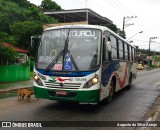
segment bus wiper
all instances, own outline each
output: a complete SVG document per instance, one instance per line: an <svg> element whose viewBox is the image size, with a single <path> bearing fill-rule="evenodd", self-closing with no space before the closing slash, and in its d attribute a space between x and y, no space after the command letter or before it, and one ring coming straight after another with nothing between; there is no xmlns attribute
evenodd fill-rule
<svg viewBox="0 0 160 130"><path fill-rule="evenodd" d="M45 70L46 72L53 66L54 66L58 58L63 54L63 62L64 64L65 56L67 51L69 39L68 40L69 35L70 29L69 29L66 41L65 42L64 50L61 50L53 60L47 67ZM64 68L63 66L62 71Z"/></svg>
<svg viewBox="0 0 160 130"><path fill-rule="evenodd" d="M74 66L76 71L79 72L78 66L77 65L72 55L72 53L71 55L69 50L68 49L68 53L67 53L73 64L73 66Z"/></svg>
<svg viewBox="0 0 160 130"><path fill-rule="evenodd" d="M78 66L76 64L75 60L74 60L72 55L71 55L69 50L68 49L69 37L70 29L69 29L66 41L65 42L64 50L61 50L53 60L46 68L45 70L46 72L53 66L54 66L58 58L63 54L63 59L62 64L63 64L62 68L63 66L62 71L64 70L64 63L66 54L68 54L68 55L71 60L73 64L73 66L74 66L76 71L79 72Z"/></svg>
<svg viewBox="0 0 160 130"><path fill-rule="evenodd" d="M45 70L46 72L53 66L54 66L57 60L64 52L64 50L61 50L57 55L48 66L47 66Z"/></svg>
<svg viewBox="0 0 160 130"><path fill-rule="evenodd" d="M72 62L74 66L76 71L79 72L78 66L77 66L75 61L72 55L71 55L69 50L68 49L69 37L70 29L69 29L66 41L65 42L64 50L63 55L63 66L62 70L64 70L64 63L66 54L68 54L68 55Z"/></svg>

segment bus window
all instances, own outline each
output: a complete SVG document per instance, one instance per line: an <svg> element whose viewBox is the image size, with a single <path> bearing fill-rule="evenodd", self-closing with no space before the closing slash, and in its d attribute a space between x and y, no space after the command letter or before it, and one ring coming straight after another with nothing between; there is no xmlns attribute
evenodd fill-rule
<svg viewBox="0 0 160 130"><path fill-rule="evenodd" d="M108 57L107 44L107 40L108 42L107 38L104 39L103 48L103 59L102 57L103 61L108 61Z"/></svg>
<svg viewBox="0 0 160 130"><path fill-rule="evenodd" d="M117 59L117 41L115 37L111 35L110 37L111 41L112 49L111 50L112 54L111 55L112 59Z"/></svg>
<svg viewBox="0 0 160 130"><path fill-rule="evenodd" d="M129 47L129 58L131 62L132 60L132 49L130 45Z"/></svg>
<svg viewBox="0 0 160 130"><path fill-rule="evenodd" d="M134 62L135 60L135 50L136 49L132 48L133 60Z"/></svg>
<svg viewBox="0 0 160 130"><path fill-rule="evenodd" d="M123 44L121 40L118 40L119 48L119 59L123 60Z"/></svg>
<svg viewBox="0 0 160 130"><path fill-rule="evenodd" d="M128 46L125 42L124 44L125 56L125 60L128 60Z"/></svg>

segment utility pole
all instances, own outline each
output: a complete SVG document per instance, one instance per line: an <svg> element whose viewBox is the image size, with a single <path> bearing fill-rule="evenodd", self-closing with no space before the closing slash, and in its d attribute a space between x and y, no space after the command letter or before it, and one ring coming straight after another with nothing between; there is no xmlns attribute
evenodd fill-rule
<svg viewBox="0 0 160 130"><path fill-rule="evenodd" d="M87 0L86 1L86 8L87 10L86 15L86 19L88 25L89 23L89 22L88 18L89 20L88 15L88 7Z"/></svg>
<svg viewBox="0 0 160 130"><path fill-rule="evenodd" d="M149 70L151 66L151 64L150 51L150 45L152 41L152 39L157 39L157 37L150 37L149 40L149 52L148 56L149 54L148 65Z"/></svg>
<svg viewBox="0 0 160 130"><path fill-rule="evenodd" d="M126 24L126 22L127 22L133 18L137 18L137 16L126 16L128 17L123 17L123 25L122 30L124 33L124 29L129 26L131 25L135 25L132 23Z"/></svg>

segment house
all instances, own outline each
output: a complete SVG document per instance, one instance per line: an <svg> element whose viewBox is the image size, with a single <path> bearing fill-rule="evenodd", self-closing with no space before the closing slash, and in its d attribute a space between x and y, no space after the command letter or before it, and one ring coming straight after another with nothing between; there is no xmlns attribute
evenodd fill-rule
<svg viewBox="0 0 160 130"><path fill-rule="evenodd" d="M30 64L22 64L27 62L29 58L28 59L27 53L28 53L30 52L26 50L18 47L16 47L8 43L2 43L1 45L6 48L9 48L17 52L18 54L17 58L15 59L17 60L11 61L6 61L10 63L6 65L0 65L0 82L13 82L17 81L30 80Z"/></svg>
<svg viewBox="0 0 160 130"><path fill-rule="evenodd" d="M3 46L7 48L10 48L17 52L19 54L15 62L17 63L15 64L19 64L26 63L27 62L29 58L28 59L27 53L28 53L30 52L26 50L18 47L16 47L8 43L2 43L2 47Z"/></svg>

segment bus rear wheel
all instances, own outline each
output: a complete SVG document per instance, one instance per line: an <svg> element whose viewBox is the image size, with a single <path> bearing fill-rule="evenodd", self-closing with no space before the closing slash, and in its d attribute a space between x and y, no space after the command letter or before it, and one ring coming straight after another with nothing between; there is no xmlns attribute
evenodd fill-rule
<svg viewBox="0 0 160 130"><path fill-rule="evenodd" d="M132 86L132 74L130 74L130 75L127 87L125 88L130 89Z"/></svg>

